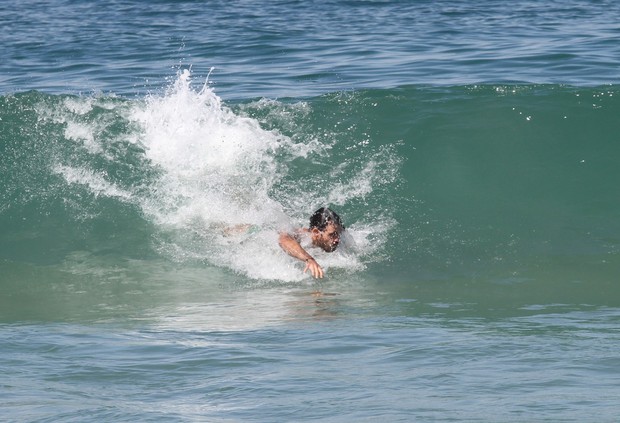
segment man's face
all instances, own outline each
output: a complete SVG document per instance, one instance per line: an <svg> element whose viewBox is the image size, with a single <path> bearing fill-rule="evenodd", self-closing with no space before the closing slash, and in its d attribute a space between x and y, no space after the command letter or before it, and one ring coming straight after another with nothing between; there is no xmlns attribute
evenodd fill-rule
<svg viewBox="0 0 620 423"><path fill-rule="evenodd" d="M335 251L338 246L340 242L340 235L343 229L340 227L330 222L322 232L316 228L312 229L312 244L321 248L327 252L331 252Z"/></svg>

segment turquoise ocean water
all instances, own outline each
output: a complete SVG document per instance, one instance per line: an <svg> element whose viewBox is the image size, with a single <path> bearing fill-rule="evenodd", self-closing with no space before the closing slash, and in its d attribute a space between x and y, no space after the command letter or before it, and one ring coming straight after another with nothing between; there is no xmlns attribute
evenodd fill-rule
<svg viewBox="0 0 620 423"><path fill-rule="evenodd" d="M9 0L0 4L0 266L0 421L372 422L376 421L559 422L613 422L620 414L620 165L620 5L611 1L155 1ZM325 204L337 210L348 229L342 247L333 254L311 251L327 272L323 281L314 281L276 245L278 230L305 225L312 211ZM225 230L241 223L261 228L244 234Z"/></svg>

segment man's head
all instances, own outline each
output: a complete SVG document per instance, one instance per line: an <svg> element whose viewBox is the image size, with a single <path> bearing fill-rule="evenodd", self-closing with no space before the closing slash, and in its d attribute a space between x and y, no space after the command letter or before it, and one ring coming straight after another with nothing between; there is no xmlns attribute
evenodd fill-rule
<svg viewBox="0 0 620 423"><path fill-rule="evenodd" d="M310 227L312 243L327 252L334 252L340 243L340 235L345 228L342 224L340 217L334 212L328 208L321 207L310 218Z"/></svg>

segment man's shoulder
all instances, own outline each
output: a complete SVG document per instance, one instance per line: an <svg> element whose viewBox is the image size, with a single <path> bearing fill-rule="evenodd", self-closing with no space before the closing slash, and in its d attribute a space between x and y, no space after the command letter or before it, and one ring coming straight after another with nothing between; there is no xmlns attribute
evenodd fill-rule
<svg viewBox="0 0 620 423"><path fill-rule="evenodd" d="M285 230L281 231L280 234L286 234L299 241L303 236L309 234L310 230L306 228L293 228L295 229Z"/></svg>

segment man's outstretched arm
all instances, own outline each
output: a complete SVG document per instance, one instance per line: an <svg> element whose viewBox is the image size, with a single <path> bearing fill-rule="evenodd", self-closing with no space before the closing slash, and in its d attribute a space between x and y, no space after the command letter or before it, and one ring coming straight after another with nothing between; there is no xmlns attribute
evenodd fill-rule
<svg viewBox="0 0 620 423"><path fill-rule="evenodd" d="M281 232L279 238L279 245L286 253L293 257L305 262L306 266L304 270L304 274L309 269L313 277L318 278L323 278L324 274L323 270L313 257L304 249L294 237L287 233Z"/></svg>

